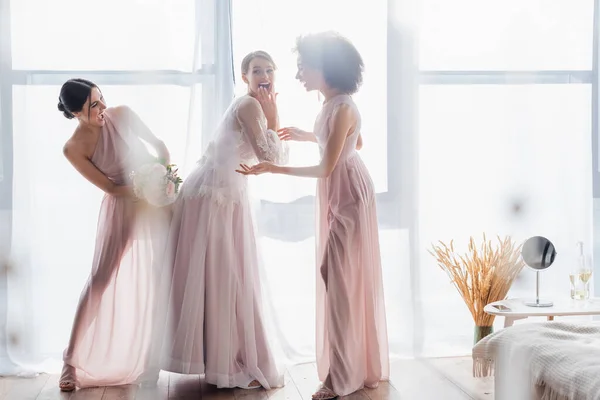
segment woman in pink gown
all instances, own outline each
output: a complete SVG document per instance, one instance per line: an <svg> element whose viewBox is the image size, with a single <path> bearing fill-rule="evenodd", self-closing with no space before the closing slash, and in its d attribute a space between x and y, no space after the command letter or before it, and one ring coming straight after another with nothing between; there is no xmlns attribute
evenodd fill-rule
<svg viewBox="0 0 600 400"><path fill-rule="evenodd" d="M349 41L334 33L320 33L300 37L297 42L298 64L297 78L302 82L307 90L318 90L326 97L322 109L316 120L313 132L305 132L295 128L283 128L279 136L283 140L312 141L318 143L322 158L318 166L306 167L286 167L264 162L251 167L243 164L238 172L245 174L277 173L298 176L319 178L317 198L318 214L317 243L317 368L323 387L313 395L313 399L329 399L350 394L364 387L376 387L379 382L389 378L389 359L374 186L366 167L356 150L362 146L360 114L350 95L357 90L362 81L363 62L359 53Z"/></svg>
<svg viewBox="0 0 600 400"><path fill-rule="evenodd" d="M62 391L71 391L77 388L128 384L142 381L148 372L152 319L152 312L157 274L156 268L164 249L169 220L167 209L155 208L143 201L137 201L129 184L129 173L145 163L155 162L142 140L153 146L161 157L168 161L169 153L163 142L156 138L133 111L125 106L107 108L100 90L94 83L79 78L66 81L61 90L58 107L67 119L77 118L79 123L73 135L64 146L64 154L81 175L105 192L99 215L95 250L91 274L82 292L76 312L68 346L64 353L64 365L59 384ZM150 373L154 379L158 371Z"/></svg>
<svg viewBox="0 0 600 400"><path fill-rule="evenodd" d="M284 162L287 155L286 148L277 135L278 118L274 92L275 64L267 53L260 51L247 55L242 63L242 77L248 88L248 94L234 100L224 115L213 140L208 146L202 158L183 184L174 208L168 243L164 272L171 275L168 291L167 327L162 354L162 368L175 373L205 375L205 381L220 388L271 388L283 385L283 375L276 365L266 332L262 303L257 246L247 186L247 178L235 172L236 166L243 162L261 161Z"/></svg>

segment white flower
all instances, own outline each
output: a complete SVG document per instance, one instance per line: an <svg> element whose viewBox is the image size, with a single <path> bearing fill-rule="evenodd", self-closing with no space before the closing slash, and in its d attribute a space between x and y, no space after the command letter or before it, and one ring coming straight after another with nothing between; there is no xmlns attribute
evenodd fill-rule
<svg viewBox="0 0 600 400"><path fill-rule="evenodd" d="M140 166L140 168L130 174L135 195L139 198L145 200L152 205L160 207L170 204L176 199L177 184L173 180L174 174L169 172L165 166L159 163L151 163Z"/></svg>
<svg viewBox="0 0 600 400"><path fill-rule="evenodd" d="M157 182L166 177L167 171L166 167L161 164L157 163L152 165L151 169L149 172L150 179L154 182Z"/></svg>
<svg viewBox="0 0 600 400"><path fill-rule="evenodd" d="M166 188L166 196L170 198L174 196L176 187L175 186L174 182L170 181L168 181Z"/></svg>
<svg viewBox="0 0 600 400"><path fill-rule="evenodd" d="M137 170L137 174L141 176L148 176L153 166L153 164L144 164Z"/></svg>

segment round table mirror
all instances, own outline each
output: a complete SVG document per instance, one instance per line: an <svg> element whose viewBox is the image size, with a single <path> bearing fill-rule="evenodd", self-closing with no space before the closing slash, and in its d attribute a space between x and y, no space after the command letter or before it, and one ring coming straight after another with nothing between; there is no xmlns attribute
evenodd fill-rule
<svg viewBox="0 0 600 400"><path fill-rule="evenodd" d="M552 242L546 238L541 236L535 236L530 238L524 243L521 251L521 255L526 265L536 271L536 296L534 300L525 302L526 305L534 307L550 307L554 304L550 301L540 300L539 294L540 290L540 272L550 267L553 263L557 254L554 246Z"/></svg>

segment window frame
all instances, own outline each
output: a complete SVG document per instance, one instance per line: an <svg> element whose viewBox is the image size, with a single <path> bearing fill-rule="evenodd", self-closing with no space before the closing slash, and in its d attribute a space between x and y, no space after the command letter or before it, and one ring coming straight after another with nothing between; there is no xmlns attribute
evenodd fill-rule
<svg viewBox="0 0 600 400"><path fill-rule="evenodd" d="M594 37L593 64L591 70L530 70L525 71L431 70L416 70L417 60L409 56L416 43L416 37L398 34L397 21L392 17L402 8L410 7L397 0L387 0L388 60L387 65L388 99L387 128L387 191L376 194L381 205L379 217L382 229L415 226L417 216L409 212L398 210L397 204L400 200L409 206L401 208L408 210L416 206L416 194L406 192L402 187L416 187L417 160L413 154L418 142L417 109L418 89L420 85L515 84L592 84L592 116L593 184L594 198L600 198L600 175L598 158L599 132L598 110L599 106L598 47L599 22L598 13L600 0L594 0ZM0 165L0 210L8 211L12 209L13 160L12 147L12 87L18 85L60 85L66 80L74 76L87 78L101 85L142 85L146 84L192 86L199 84L209 86L202 92L210 94L216 76L215 65L203 65L191 72L168 70L140 71L119 71L111 70L97 71L13 70L11 56L11 33L10 0L0 0L0 145L2 165ZM268 215L263 220L274 218L292 223L313 223L303 218L286 219L284 215L291 211L300 213L313 212L306 197L291 203L280 204L262 200L263 211ZM217 0L215 14L218 21L214 27L231 26L231 0L227 4ZM203 0L196 0L196 30L200 30L201 18L199 10ZM407 85L411 85L412 97L408 98L403 92L395 91L394 87L406 89ZM413 71L414 75L398 77L397 70ZM203 145L213 134L203 129ZM281 237L282 232L272 232L273 237ZM416 83L412 76L418 76ZM209 119L207 123L215 122Z"/></svg>
<svg viewBox="0 0 600 400"><path fill-rule="evenodd" d="M214 101L210 94L213 90L217 77L216 64L210 64L200 65L191 72L186 72L174 70L151 70L147 71L125 70L27 70L13 69L11 54L11 19L10 0L0 0L0 153L0 211L4 210L10 212L12 208L13 160L13 151L12 94L14 86L29 85L61 85L67 80L73 77L79 77L88 79L100 85L166 85L185 86L193 89L195 85L203 84L203 100L208 104ZM230 29L231 5L231 0L223 1L215 1L215 17L217 21L214 25L215 30ZM195 11L195 32L201 32L202 26L202 16L201 9L205 0L194 0L196 4ZM209 129L203 129L202 136L203 146L213 136ZM203 122L203 127L215 123L209 115ZM223 60L216 56L215 62ZM219 32L215 32L215 42Z"/></svg>
<svg viewBox="0 0 600 400"><path fill-rule="evenodd" d="M380 218L382 228L407 226L401 222L409 216L395 211L393 204L400 200L408 200L401 187L417 178L401 172L399 180L396 171L405 171L416 164L407 165L404 157L397 157L406 152L407 144L415 144L418 136L415 119L416 111L415 98L418 94L418 85L512 84L516 82L523 84L591 84L593 96L592 129L594 198L600 198L600 172L598 168L598 32L598 0L594 0L594 36L593 65L591 70L521 71L494 71L416 70L418 82L402 81L395 71L406 70L417 63L409 58L407 48L414 48L415 44L398 35L396 21L392 17L399 7L397 0L387 0L388 10L387 26L388 32L388 96L387 161L388 191L376 194L383 207ZM12 87L16 85L59 85L71 77L76 76L87 78L101 85L133 85L156 84L190 86L200 84L210 86L202 92L210 93L210 87L215 77L215 65L203 65L191 72L168 70L142 71L89 71L13 70L11 56L11 37L10 0L0 0L0 91L0 115L2 163L0 167L0 210L10 210L12 206ZM216 18L228 20L215 23L216 28L220 25L230 26L231 6L219 1L216 5ZM282 207L263 200L265 211L271 209L277 219L284 218L284 213L289 212L288 207ZM413 85L413 99L407 99L393 90L394 86L399 86ZM203 0L196 0L196 29L200 30L201 18L198 11ZM203 131L203 144L208 140L212 132ZM395 56L402 52L402 60ZM388 110L396 110L393 114Z"/></svg>
<svg viewBox="0 0 600 400"><path fill-rule="evenodd" d="M592 136L592 169L593 191L593 199L594 205L593 210L593 214L597 214L596 211L595 203L600 203L600 169L599 156L600 134L600 89L599 85L600 81L600 37L600 0L594 0L593 50L592 69ZM600 260L600 247L595 245L600 238L600 227L595 223L598 219L598 215L593 215L592 240L592 250L593 248L592 260ZM592 263L593 267L593 288L600 288L600 265L597 263ZM600 317L594 317L595 320L600 319Z"/></svg>
<svg viewBox="0 0 600 400"><path fill-rule="evenodd" d="M599 113L600 109L599 70L600 0L594 0L594 25L593 64L591 70L523 71L456 71L432 70L422 71L414 68L418 61L413 54L417 38L399 30L395 16L405 11L411 12L410 7L398 0L387 0L387 87L387 158L388 190L378 194L380 229L406 229L409 233L410 281L414 299L419 299L419 216L413 211L418 209L418 179L418 90L420 85L511 84L592 84L592 117L593 187L594 199L600 199L600 176L598 154L600 127ZM194 86L200 84L209 86L203 93L214 91L215 65L203 65L191 72L167 70L145 71L87 71L13 70L11 56L11 25L10 0L0 0L0 222L0 237L8 239L5 243L0 243L0 256L4 249L9 250L11 245L13 165L12 91L16 85L61 85L66 79L76 76L87 78L101 85L137 85L152 84ZM288 203L274 203L263 200L259 223L263 235L283 240L299 241L305 238L287 236L286 231L302 232L309 236L314 230L314 219L301 217L314 215L313 195ZM219 21L214 28L231 26L231 1L217 0L215 14ZM0 312L6 312L6 279L0 276ZM416 335L413 339L414 354L421 354L423 338ZM414 324L419 324L420 305L416 300L413 305ZM199 7L203 0L196 0L196 30L200 29ZM206 143L213 133L203 128L202 144ZM594 272L594 284L600 288L600 267ZM275 229L269 227L271 220L282 221ZM406 74L399 74L395 71L410 71Z"/></svg>

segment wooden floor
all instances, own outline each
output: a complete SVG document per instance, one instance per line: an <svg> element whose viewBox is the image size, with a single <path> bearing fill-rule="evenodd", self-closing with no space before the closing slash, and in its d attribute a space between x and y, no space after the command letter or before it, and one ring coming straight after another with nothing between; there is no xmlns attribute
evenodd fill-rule
<svg viewBox="0 0 600 400"><path fill-rule="evenodd" d="M68 393L60 393L58 386L58 375L40 375L35 378L20 378L10 377L0 378L0 400L150 400L189 400L193 399L218 400L310 400L312 394L318 386L316 367L313 363L291 367L286 373L286 387L269 391L236 389L232 390L218 390L202 381L196 376L161 373L157 387L150 389L131 386L86 389ZM493 399L493 378L476 379L471 376L471 357L418 360L402 360L393 362L390 383L381 384L378 389L366 389L346 397L353 400L424 400Z"/></svg>

